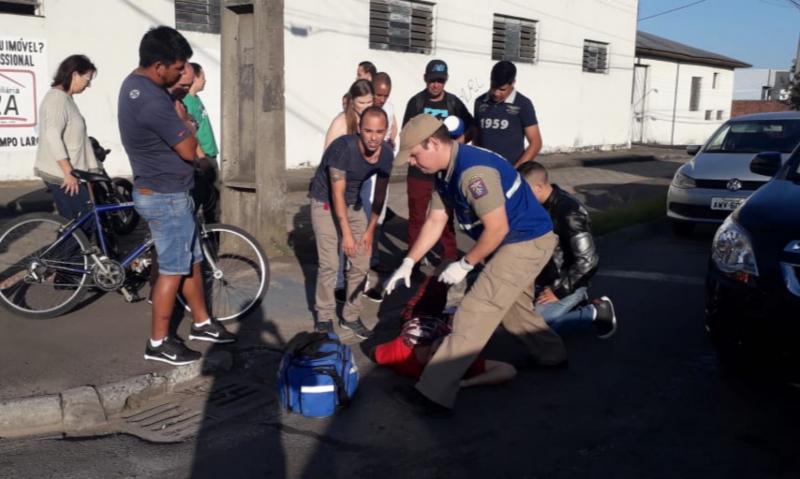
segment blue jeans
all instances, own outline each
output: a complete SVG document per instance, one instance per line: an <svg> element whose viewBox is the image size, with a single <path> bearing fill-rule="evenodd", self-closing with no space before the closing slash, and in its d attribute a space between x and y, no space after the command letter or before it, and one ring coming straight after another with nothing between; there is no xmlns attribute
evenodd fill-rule
<svg viewBox="0 0 800 479"><path fill-rule="evenodd" d="M189 192L169 193L161 193L134 187L133 196L136 211L148 222L148 226L155 244L158 260L159 273L167 275L189 275L193 264L200 262L203 258L199 242L199 235L194 213L194 203Z"/></svg>
<svg viewBox="0 0 800 479"><path fill-rule="evenodd" d="M562 298L557 302L549 303L535 306L536 311L540 314L551 329L560 334L575 332L580 332L593 331L593 326L594 306L588 305L577 307L580 302L588 298L586 287L581 287L576 289L573 293Z"/></svg>
<svg viewBox="0 0 800 479"><path fill-rule="evenodd" d="M58 214L63 217L70 220L75 219L83 212L88 211L89 207L89 197L86 183L80 183L78 192L73 196L68 195L58 184L44 182L47 188L52 195ZM90 238L95 228L95 218L91 218L80 227Z"/></svg>

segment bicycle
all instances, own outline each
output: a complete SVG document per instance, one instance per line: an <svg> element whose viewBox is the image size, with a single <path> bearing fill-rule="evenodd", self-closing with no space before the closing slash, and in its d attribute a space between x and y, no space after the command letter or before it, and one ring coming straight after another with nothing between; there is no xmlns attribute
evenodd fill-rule
<svg viewBox="0 0 800 479"><path fill-rule="evenodd" d="M99 173L107 177L107 181L95 182L93 190L97 202L103 204L132 202L133 185L129 179L118 177L110 177L104 167L104 162L111 150L103 147L94 137L90 136L89 139L100 169ZM114 211L109 213L111 227L115 233L122 235L128 234L134 231L139 221L139 216L135 209L129 208Z"/></svg>
<svg viewBox="0 0 800 479"><path fill-rule="evenodd" d="M140 300L132 283L146 278L152 261L151 254L154 244L150 236L120 256L113 252L101 216L117 211L134 208L133 202L100 205L96 204L92 183L110 181L106 175L76 170L72 174L81 181L89 184L89 201L86 210L71 221L51 213L33 213L21 216L0 229L0 305L16 315L31 318L53 318L69 312L79 304L88 290L95 289L105 292L120 291L128 303ZM269 283L269 263L263 249L251 235L238 227L222 224L205 224L199 223L199 239L204 258L202 270L206 300L210 314L219 320L229 320L241 317L257 306L265 293ZM81 226L93 221L95 243L90 242ZM188 311L189 309L179 294L178 299Z"/></svg>

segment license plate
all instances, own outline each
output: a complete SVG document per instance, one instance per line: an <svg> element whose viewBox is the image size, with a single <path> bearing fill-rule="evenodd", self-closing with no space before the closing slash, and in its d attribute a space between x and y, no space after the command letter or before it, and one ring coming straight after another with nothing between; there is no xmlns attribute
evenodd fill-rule
<svg viewBox="0 0 800 479"><path fill-rule="evenodd" d="M740 198L715 198L717 197L711 199L711 210L718 210L733 211L745 200Z"/></svg>

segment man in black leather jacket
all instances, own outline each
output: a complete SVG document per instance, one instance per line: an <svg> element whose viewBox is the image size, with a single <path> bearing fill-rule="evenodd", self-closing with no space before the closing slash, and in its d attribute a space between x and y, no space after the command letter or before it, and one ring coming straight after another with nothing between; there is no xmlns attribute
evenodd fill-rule
<svg viewBox="0 0 800 479"><path fill-rule="evenodd" d="M588 212L579 200L554 184L550 183L546 169L539 162L527 162L519 166L518 171L529 184L538 201L543 205L550 215L559 241L548 264L537 279L536 308L551 328L560 333L592 327L600 339L605 339L612 336L616 329L616 318L611 300L605 296L588 302L587 288L590 280L597 270L599 261L591 231L591 223Z"/></svg>

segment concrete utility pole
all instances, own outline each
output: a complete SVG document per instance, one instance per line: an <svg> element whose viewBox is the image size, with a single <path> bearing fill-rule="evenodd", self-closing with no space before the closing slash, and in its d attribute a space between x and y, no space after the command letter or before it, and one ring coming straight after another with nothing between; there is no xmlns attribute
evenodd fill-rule
<svg viewBox="0 0 800 479"><path fill-rule="evenodd" d="M221 5L222 83L222 221L239 226L254 234L268 252L285 251L287 241L285 161L284 42L283 18L284 14L284 0L223 0Z"/></svg>

